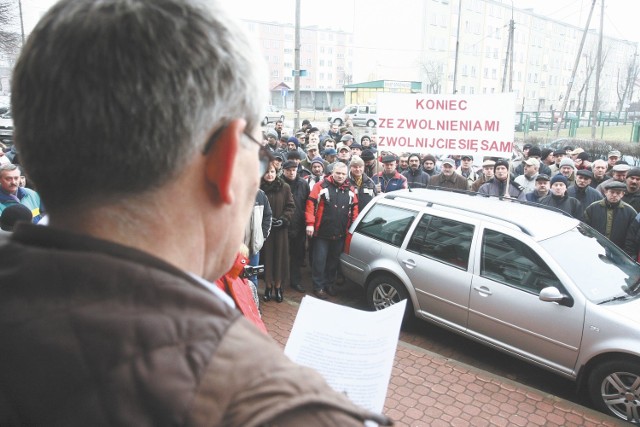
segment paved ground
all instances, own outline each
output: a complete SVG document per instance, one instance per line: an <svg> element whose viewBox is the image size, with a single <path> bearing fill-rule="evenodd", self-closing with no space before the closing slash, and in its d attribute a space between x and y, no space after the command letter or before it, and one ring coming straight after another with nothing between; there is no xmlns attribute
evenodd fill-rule
<svg viewBox="0 0 640 427"><path fill-rule="evenodd" d="M397 426L600 426L628 425L613 418L571 402L428 351L403 341L401 336L397 351L385 405L385 413L395 420ZM302 295L287 288L284 302L280 304L274 302L262 303L261 307L266 325L274 339L284 346L292 328Z"/></svg>

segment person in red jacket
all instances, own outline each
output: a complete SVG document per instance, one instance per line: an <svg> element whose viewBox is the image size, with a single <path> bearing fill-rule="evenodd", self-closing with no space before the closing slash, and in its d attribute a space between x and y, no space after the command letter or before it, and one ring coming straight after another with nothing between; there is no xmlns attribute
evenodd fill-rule
<svg viewBox="0 0 640 427"><path fill-rule="evenodd" d="M312 280L314 295L321 299L327 299L327 293L335 297L336 293L333 285L336 280L339 256L343 248L347 230L358 214L358 200L356 190L347 178L347 166L342 163L336 163L330 176L315 184L309 195L306 206L305 219L307 225L306 230L307 236L313 237L312 272Z"/></svg>
<svg viewBox="0 0 640 427"><path fill-rule="evenodd" d="M246 245L242 244L233 265L229 271L215 282L216 286L231 297L242 314L262 331L266 334L268 333L265 325L261 318L257 304L257 293L251 285L253 285L244 276L244 268L248 265L249 259L249 251Z"/></svg>

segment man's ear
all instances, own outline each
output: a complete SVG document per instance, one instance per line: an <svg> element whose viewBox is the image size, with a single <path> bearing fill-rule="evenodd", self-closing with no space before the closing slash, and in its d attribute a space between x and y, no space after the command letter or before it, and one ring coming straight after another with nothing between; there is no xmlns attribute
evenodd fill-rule
<svg viewBox="0 0 640 427"><path fill-rule="evenodd" d="M205 172L207 181L216 189L216 193L222 203L231 204L234 202L234 174L236 166L236 160L239 152L242 136L247 123L242 119L237 119L228 123L225 128L213 143L210 150L206 153Z"/></svg>

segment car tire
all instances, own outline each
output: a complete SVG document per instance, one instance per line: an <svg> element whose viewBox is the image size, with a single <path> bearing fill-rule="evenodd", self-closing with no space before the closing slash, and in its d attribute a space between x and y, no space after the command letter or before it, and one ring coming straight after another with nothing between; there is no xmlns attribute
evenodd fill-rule
<svg viewBox="0 0 640 427"><path fill-rule="evenodd" d="M343 123L343 120L339 118L337 118L333 120L333 123L339 125L340 127Z"/></svg>
<svg viewBox="0 0 640 427"><path fill-rule="evenodd" d="M588 392L593 405L599 410L613 416L636 424L640 423L640 362L627 360L619 359L602 363L594 368L591 372L588 379Z"/></svg>
<svg viewBox="0 0 640 427"><path fill-rule="evenodd" d="M262 121L262 126L264 126L268 125L269 122L268 117L264 117L264 119Z"/></svg>
<svg viewBox="0 0 640 427"><path fill-rule="evenodd" d="M405 323L413 319L414 315L413 305L408 296L408 292L402 283L393 276L384 274L376 276L369 284L366 295L367 303L372 310L376 311L381 310L397 303L403 300L407 300L406 308L403 319Z"/></svg>
<svg viewBox="0 0 640 427"><path fill-rule="evenodd" d="M375 120L371 119L366 122L366 126L371 127L375 127L376 125L376 124Z"/></svg>
<svg viewBox="0 0 640 427"><path fill-rule="evenodd" d="M285 116L283 115L280 116L280 122L281 120L284 124Z"/></svg>

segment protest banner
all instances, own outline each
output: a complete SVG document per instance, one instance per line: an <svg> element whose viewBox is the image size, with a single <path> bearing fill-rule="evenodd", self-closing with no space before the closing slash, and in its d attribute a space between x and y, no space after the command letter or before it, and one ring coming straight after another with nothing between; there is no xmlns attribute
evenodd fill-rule
<svg viewBox="0 0 640 427"><path fill-rule="evenodd" d="M396 153L406 152L454 155L459 154L470 154L477 158L491 156L507 158L511 157L514 141L514 114L515 94L505 93L486 95L464 95L380 93L377 100L378 110L377 134L378 138L378 150Z"/></svg>

